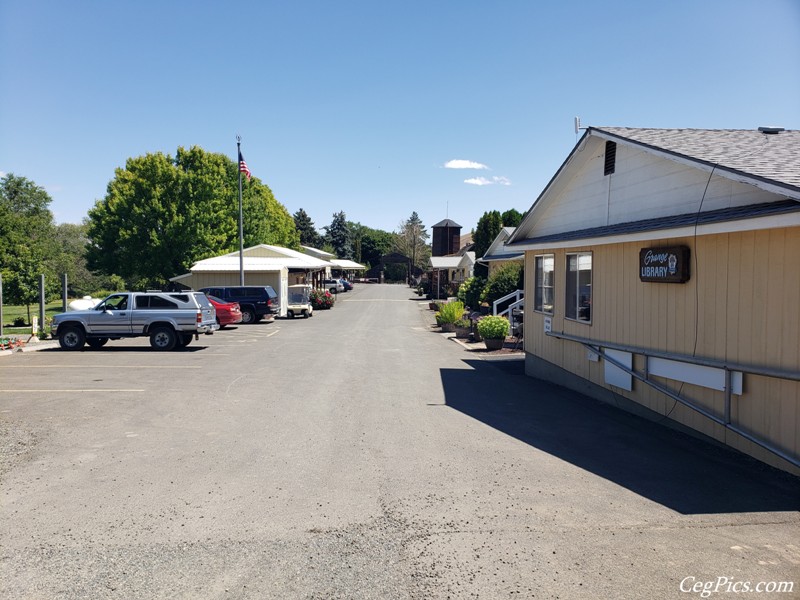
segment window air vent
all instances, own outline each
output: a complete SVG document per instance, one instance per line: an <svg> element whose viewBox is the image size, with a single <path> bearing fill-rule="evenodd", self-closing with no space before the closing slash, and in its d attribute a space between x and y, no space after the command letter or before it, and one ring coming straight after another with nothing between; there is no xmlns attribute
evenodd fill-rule
<svg viewBox="0 0 800 600"><path fill-rule="evenodd" d="M605 148L605 156L604 175L609 175L615 173L615 166L617 143L610 141L606 141Z"/></svg>

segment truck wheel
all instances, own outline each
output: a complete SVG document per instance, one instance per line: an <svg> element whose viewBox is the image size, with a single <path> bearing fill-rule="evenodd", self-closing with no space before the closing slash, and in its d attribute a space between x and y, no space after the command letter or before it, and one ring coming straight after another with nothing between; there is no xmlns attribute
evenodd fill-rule
<svg viewBox="0 0 800 600"><path fill-rule="evenodd" d="M167 351L171 350L176 346L177 340L177 335L170 327L162 326L163 327L158 327L151 332L150 339L150 344L153 349L160 351Z"/></svg>
<svg viewBox="0 0 800 600"><path fill-rule="evenodd" d="M293 320L295 316L294 311L290 310L288 310L287 313L287 318L292 318Z"/></svg>
<svg viewBox="0 0 800 600"><path fill-rule="evenodd" d="M70 326L60 333L59 338L59 344L62 349L72 351L82 349L86 340L84 331L80 327L74 326Z"/></svg>
<svg viewBox="0 0 800 600"><path fill-rule="evenodd" d="M93 349L99 349L105 345L109 341L108 338L87 338L86 343Z"/></svg>
<svg viewBox="0 0 800 600"><path fill-rule="evenodd" d="M242 318L242 324L251 324L255 322L255 313L253 309L248 307L241 308Z"/></svg>
<svg viewBox="0 0 800 600"><path fill-rule="evenodd" d="M180 346L184 347L189 345L192 341L194 337L190 334L181 334L180 337L179 342Z"/></svg>
<svg viewBox="0 0 800 600"><path fill-rule="evenodd" d="M306 310L305 309L302 313L303 318L307 319L310 316L308 311Z"/></svg>

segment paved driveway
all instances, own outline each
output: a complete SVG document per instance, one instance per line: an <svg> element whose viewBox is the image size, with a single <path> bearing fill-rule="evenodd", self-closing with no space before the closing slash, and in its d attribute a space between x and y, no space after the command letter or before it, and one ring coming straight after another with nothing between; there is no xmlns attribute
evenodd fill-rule
<svg viewBox="0 0 800 600"><path fill-rule="evenodd" d="M788 598L800 595L800 505L797 480L729 452L658 427L572 393L525 377L519 361L486 361L430 330L427 306L403 286L363 285L341 296L334 309L302 319L230 328L170 354L151 352L145 339L111 342L104 350L73 353L49 350L0 358L0 597L13 598L694 598L713 579L721 597L745 583L794 582L794 593L750 594L755 598Z"/></svg>

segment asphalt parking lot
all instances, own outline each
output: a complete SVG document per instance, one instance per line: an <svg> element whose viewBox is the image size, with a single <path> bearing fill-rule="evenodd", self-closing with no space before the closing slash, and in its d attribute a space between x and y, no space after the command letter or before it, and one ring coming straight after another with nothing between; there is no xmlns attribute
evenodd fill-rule
<svg viewBox="0 0 800 600"><path fill-rule="evenodd" d="M519 360L486 361L430 330L427 307L404 286L368 285L342 295L334 308L307 318L228 328L172 353L152 352L146 338L113 341L100 351L65 352L52 348L0 358L0 597L13 598L699 598L708 581L736 589L736 583L793 582L793 593L748 593L756 599L800 596L800 492L796 479L729 452L524 376Z"/></svg>

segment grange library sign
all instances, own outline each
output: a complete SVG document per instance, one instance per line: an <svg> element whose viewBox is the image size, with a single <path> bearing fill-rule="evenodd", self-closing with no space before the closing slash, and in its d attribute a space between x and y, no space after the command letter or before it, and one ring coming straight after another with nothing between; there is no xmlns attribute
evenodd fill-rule
<svg viewBox="0 0 800 600"><path fill-rule="evenodd" d="M683 283L689 279L690 254L688 246L671 246L673 247L645 248L640 249L639 272L640 280L644 282Z"/></svg>

